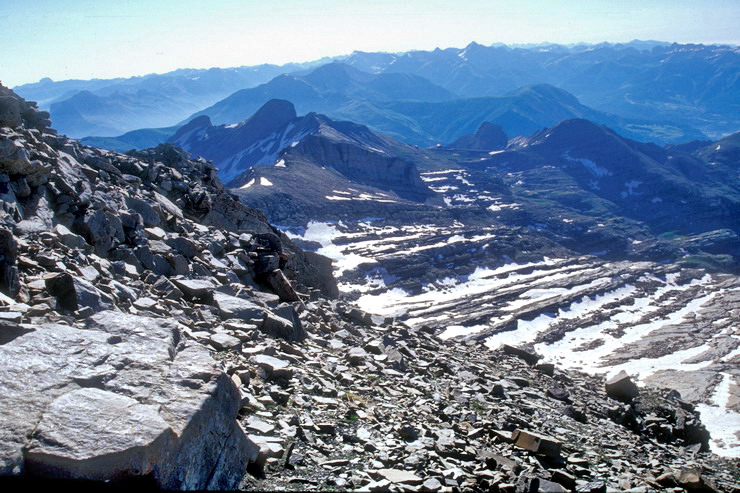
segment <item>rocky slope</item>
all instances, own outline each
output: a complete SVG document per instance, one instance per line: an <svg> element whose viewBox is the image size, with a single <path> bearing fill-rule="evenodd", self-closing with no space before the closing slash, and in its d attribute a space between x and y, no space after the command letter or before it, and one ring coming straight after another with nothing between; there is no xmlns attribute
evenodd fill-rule
<svg viewBox="0 0 740 493"><path fill-rule="evenodd" d="M2 126L2 261L0 265L2 296L2 429L1 474L98 480L145 478L167 489L233 488L239 484L250 461L257 460L259 449L245 434L235 419L242 403L238 389L193 333L206 331L209 346L223 349L235 340L220 322L228 319L285 339L301 339L305 334L292 304L299 299L287 276L300 281L304 293L334 295L337 289L323 258L300 251L268 224L260 212L244 207L223 189L210 162L189 160L181 151L168 145L130 156L84 147L48 129L48 116L2 87L0 122Z"/></svg>
<svg viewBox="0 0 740 493"><path fill-rule="evenodd" d="M256 211L243 206L222 188L212 165L168 145L127 155L86 147L50 131L47 116L4 89L0 103L0 165L3 171L0 338L2 402L1 474L7 485L27 485L7 478L65 478L124 481L130 486L158 485L169 488L330 489L453 491L585 491L669 489L736 491L737 466L707 452L708 436L694 407L675 392L637 389L624 376L609 382L539 362L533 353L506 346L496 352L472 342L465 344L438 339L430 328L373 316L335 299L336 289L326 257L303 252Z"/></svg>

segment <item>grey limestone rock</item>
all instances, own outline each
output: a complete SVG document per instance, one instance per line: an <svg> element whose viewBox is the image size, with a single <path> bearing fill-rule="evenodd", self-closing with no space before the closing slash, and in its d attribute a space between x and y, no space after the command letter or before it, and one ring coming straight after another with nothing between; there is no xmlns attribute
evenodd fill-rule
<svg viewBox="0 0 740 493"><path fill-rule="evenodd" d="M221 316L224 320L236 318L246 320L259 319L264 317L265 309L251 301L245 299L219 292L213 292L214 304L219 310Z"/></svg>
<svg viewBox="0 0 740 493"><path fill-rule="evenodd" d="M50 403L25 450L26 462L29 472L56 476L103 480L151 474L172 446L176 438L174 432L158 413L155 406L141 404L132 398L95 388L81 388L63 394Z"/></svg>
<svg viewBox="0 0 740 493"><path fill-rule="evenodd" d="M623 370L616 375L610 378L605 384L605 389L608 396L623 402L629 402L640 394L637 387L626 372Z"/></svg>
<svg viewBox="0 0 740 493"><path fill-rule="evenodd" d="M240 396L231 379L220 370L205 348L183 342L179 330L173 322L106 311L94 315L85 330L65 325L28 326L29 331L0 346L0 392L4 397L0 404L0 474L20 474L27 470L43 476L111 479L151 473L161 487L176 489L234 488L240 481L248 461L256 459L257 449L247 438L234 419L240 405Z"/></svg>

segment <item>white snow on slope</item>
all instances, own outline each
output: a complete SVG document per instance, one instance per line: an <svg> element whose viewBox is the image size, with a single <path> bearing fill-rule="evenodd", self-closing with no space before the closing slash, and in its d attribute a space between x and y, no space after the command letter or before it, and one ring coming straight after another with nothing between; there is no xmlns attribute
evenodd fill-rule
<svg viewBox="0 0 740 493"><path fill-rule="evenodd" d="M730 387L732 383L732 375L728 373L722 373L722 380L715 390L712 396L712 404L698 404L697 409L701 414L702 421L710 432L712 439L712 451L719 455L736 458L740 457L740 414L727 409L730 399Z"/></svg>
<svg viewBox="0 0 740 493"><path fill-rule="evenodd" d="M613 176L612 172L604 168L599 166L594 162L590 160L583 158L575 158L569 155L569 151L564 152L561 156L568 161L573 162L577 162L581 164L589 170L595 177L599 178L607 176Z"/></svg>
<svg viewBox="0 0 740 493"><path fill-rule="evenodd" d="M377 262L373 258L365 257L352 253L345 252L343 246L334 244L333 240L343 235L335 225L323 222L316 222L312 221L308 223L305 233L301 236L295 234L290 232L285 233L292 238L301 238L308 241L313 241L323 245L316 252L333 260L335 270L334 275L337 277L341 276L345 271L353 269L364 263L373 263Z"/></svg>

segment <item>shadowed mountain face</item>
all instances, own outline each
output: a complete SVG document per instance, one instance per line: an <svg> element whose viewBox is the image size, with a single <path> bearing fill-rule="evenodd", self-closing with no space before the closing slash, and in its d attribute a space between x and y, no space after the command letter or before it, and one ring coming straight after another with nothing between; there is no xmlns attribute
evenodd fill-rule
<svg viewBox="0 0 740 493"><path fill-rule="evenodd" d="M740 213L740 184L737 174L711 164L707 159L676 151L668 151L653 144L643 144L621 137L610 129L585 120L568 120L528 138L517 141L508 152L496 154L476 166L495 168L497 172L509 171L522 174L522 187L534 196L544 197L588 214L592 205L577 196L595 196L607 201L617 214L636 219L650 225L656 233L676 232L696 233L725 228L738 229L736 219ZM554 176L566 176L570 185L565 189L557 190L546 185ZM577 187L578 194L571 194L573 186Z"/></svg>

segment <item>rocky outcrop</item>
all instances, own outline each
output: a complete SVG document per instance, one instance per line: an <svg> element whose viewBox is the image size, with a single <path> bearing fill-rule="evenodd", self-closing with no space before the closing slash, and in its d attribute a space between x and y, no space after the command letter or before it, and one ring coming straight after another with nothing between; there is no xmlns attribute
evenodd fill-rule
<svg viewBox="0 0 740 493"><path fill-rule="evenodd" d="M22 126L29 128L33 128L40 131L55 132L48 128L51 124L49 112L40 110L35 102L27 101L22 98L6 87L0 85L0 126L15 128Z"/></svg>
<svg viewBox="0 0 740 493"><path fill-rule="evenodd" d="M318 136L309 136L302 140L301 144L288 152L298 154L301 158L332 168L353 182L382 190L389 190L395 192L399 197L409 200L422 202L426 199L435 195L424 183L420 178L418 170L413 162L399 157L386 155L348 143L337 142Z"/></svg>

